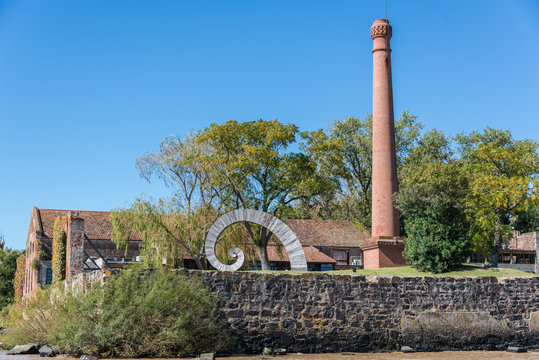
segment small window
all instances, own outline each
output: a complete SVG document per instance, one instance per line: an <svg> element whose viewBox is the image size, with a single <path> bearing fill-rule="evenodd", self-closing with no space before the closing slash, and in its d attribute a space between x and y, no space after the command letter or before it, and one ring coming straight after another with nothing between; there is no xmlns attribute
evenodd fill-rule
<svg viewBox="0 0 539 360"><path fill-rule="evenodd" d="M45 284L51 284L52 282L52 269L47 267L46 272Z"/></svg>

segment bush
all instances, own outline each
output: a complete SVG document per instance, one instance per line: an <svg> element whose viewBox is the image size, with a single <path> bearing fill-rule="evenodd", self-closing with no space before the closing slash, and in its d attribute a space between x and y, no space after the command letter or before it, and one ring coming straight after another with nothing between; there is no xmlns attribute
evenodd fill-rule
<svg viewBox="0 0 539 360"><path fill-rule="evenodd" d="M20 309L12 308L11 318L16 318L18 322L12 320L8 326L8 336L23 344L31 341L54 344L64 351L81 350L85 353L106 357L176 357L205 352L226 351L233 343L217 313L217 299L200 281L175 272L164 270L152 272L144 272L133 270L123 270L120 274L113 276L106 285L95 284L84 294L73 293L62 297L58 300L43 304L37 299L32 302L37 309L29 314L25 309L22 315ZM48 324L48 336L36 338L23 329L22 318L39 318L42 324ZM42 309L46 310L42 320L39 313ZM15 330L10 324L16 324Z"/></svg>
<svg viewBox="0 0 539 360"><path fill-rule="evenodd" d="M51 290L38 290L35 297L23 305L18 303L5 307L0 316L1 326L5 329L1 339L5 347L10 348L14 346L29 343L35 343L44 344L48 343L50 329L53 325L56 319L55 301L52 301Z"/></svg>
<svg viewBox="0 0 539 360"><path fill-rule="evenodd" d="M404 255L410 265L418 270L436 273L446 272L457 268L463 263L468 245L466 229L462 227L464 220L464 214L458 214L455 208L444 199L436 199L439 201L432 201L422 214L416 214L405 219L405 228L407 237L404 241L406 246Z"/></svg>

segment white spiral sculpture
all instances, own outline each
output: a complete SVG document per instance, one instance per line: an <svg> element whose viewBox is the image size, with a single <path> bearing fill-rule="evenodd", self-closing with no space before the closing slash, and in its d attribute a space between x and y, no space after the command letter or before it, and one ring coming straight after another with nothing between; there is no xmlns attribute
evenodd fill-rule
<svg viewBox="0 0 539 360"><path fill-rule="evenodd" d="M237 271L243 264L245 256L242 250L236 247L232 247L229 251L230 256L238 259L231 265L225 265L218 260L215 253L215 247L220 234L229 226L235 223L242 222L250 222L264 227L274 234L283 245L288 255L290 262L291 270L296 271L307 271L307 261L301 244L292 230L283 222L277 218L261 211L249 209L241 209L231 211L217 219L208 232L205 242L205 253L208 261L214 268L220 271Z"/></svg>

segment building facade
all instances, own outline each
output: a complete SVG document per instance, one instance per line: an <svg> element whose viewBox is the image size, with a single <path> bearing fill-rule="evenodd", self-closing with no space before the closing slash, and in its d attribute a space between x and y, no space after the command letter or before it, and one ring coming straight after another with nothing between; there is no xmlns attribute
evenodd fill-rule
<svg viewBox="0 0 539 360"><path fill-rule="evenodd" d="M109 268L116 268L139 262L141 240L136 233L130 238L128 250L118 249L111 239L112 225L109 212L99 211L81 211L50 209L40 209L33 206L31 215L26 246L26 258L23 291L23 298L31 297L38 288L48 285L52 282L52 261L54 224L57 219L63 218L63 224L66 235L66 271L65 278L68 279L82 272ZM343 221L301 220L289 220L288 224L296 234L302 245L306 256L309 270L318 271L351 268L353 262L359 263L363 258L359 246L369 234L360 231L351 223ZM285 250L278 246L268 246L268 254L271 268L277 270L289 270L289 260ZM183 260L186 268L196 268L194 261L187 256ZM249 266L254 269L260 267L255 253Z"/></svg>

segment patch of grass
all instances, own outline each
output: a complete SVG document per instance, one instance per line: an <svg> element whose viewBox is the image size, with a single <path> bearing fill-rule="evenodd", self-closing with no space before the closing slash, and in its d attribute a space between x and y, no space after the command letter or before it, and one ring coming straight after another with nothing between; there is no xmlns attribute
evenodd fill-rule
<svg viewBox="0 0 539 360"><path fill-rule="evenodd" d="M365 276L388 276L411 277L490 277L503 278L507 277L511 278L520 277L535 277L539 276L534 274L513 269L501 268L494 268L484 269L484 268L472 265L462 265L456 270L438 274L427 272L422 272L409 266L397 267L392 267L376 269L357 269L355 273L351 270L342 270L318 272L309 272L307 273L340 274L345 274ZM259 273L302 273L304 272L292 271L255 271Z"/></svg>
<svg viewBox="0 0 539 360"><path fill-rule="evenodd" d="M368 276L374 275L377 276L389 276L412 277L486 277L486 276L499 278L508 277L534 277L539 275L513 269L501 268L490 268L486 269L472 265L462 265L457 270L436 274L428 272L422 272L409 266L374 269L358 269L354 274L352 270L334 271L330 273L335 274L352 274Z"/></svg>

